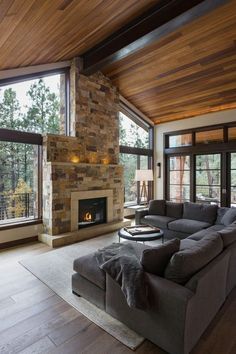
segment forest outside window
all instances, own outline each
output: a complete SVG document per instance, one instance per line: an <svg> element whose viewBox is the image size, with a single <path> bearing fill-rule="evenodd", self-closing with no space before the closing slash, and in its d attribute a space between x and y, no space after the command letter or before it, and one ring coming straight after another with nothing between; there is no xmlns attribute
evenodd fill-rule
<svg viewBox="0 0 236 354"><path fill-rule="evenodd" d="M67 71L64 70L59 72L51 74L50 73L31 76L27 79L18 78L0 82L0 227L12 224L23 224L30 221L41 219L41 158L42 134L66 134L68 125L67 120L67 116L68 108L66 104L67 100Z"/></svg>
<svg viewBox="0 0 236 354"><path fill-rule="evenodd" d="M67 93L66 86L67 76L66 72L56 74L31 78L27 80L19 81L20 80L9 81L9 83L2 85L0 80L0 127L13 130L42 134L58 134L65 135L67 132L67 113L68 107L66 106L67 98Z"/></svg>
<svg viewBox="0 0 236 354"><path fill-rule="evenodd" d="M190 156L171 156L168 161L169 165L169 200L176 202L182 202L190 200Z"/></svg>
<svg viewBox="0 0 236 354"><path fill-rule="evenodd" d="M152 169L152 156L153 152L151 148L150 132L150 128L148 125L140 123L140 125L122 112L120 112L119 117L119 132L120 154L120 162L124 167L124 184L125 206L140 204L144 202L144 200L141 200L140 191L140 182L135 182L135 173L137 169ZM151 193L152 186L148 181L149 193Z"/></svg>
<svg viewBox="0 0 236 354"><path fill-rule="evenodd" d="M165 151L165 164L166 180L164 184L166 198L175 201L180 201L189 200L192 202L214 204L225 207L236 206L236 126L235 122L231 122L212 126L196 128L167 133L164 137ZM192 142L189 146L184 143L183 137L189 136L189 142L192 136ZM187 166L185 160L188 155Z"/></svg>
<svg viewBox="0 0 236 354"><path fill-rule="evenodd" d="M35 144L27 143L18 143L13 141L1 141L0 144L0 226L31 221L38 219L40 219L41 213L40 207L41 203L41 197L39 191L40 173L41 146L36 143L41 139L38 135ZM24 138L26 133L21 133L18 137L20 136Z"/></svg>

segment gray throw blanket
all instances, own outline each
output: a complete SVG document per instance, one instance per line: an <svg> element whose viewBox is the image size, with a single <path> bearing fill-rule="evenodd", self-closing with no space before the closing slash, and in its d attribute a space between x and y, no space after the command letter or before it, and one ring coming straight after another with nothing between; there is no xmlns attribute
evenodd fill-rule
<svg viewBox="0 0 236 354"><path fill-rule="evenodd" d="M125 296L128 305L132 308L136 308L144 310L148 308L148 297L147 288L146 277L141 264L132 244L128 243L126 244L114 243L109 246L97 251L95 254L99 267L105 271L114 280L119 284Z"/></svg>

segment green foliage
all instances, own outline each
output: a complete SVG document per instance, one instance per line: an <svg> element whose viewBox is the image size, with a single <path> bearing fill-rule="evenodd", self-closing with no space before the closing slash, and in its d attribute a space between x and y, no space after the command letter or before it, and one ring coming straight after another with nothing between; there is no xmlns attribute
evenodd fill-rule
<svg viewBox="0 0 236 354"><path fill-rule="evenodd" d="M32 84L27 94L29 96L31 103L27 108L28 109L27 113L24 117L24 130L37 132L42 134L45 133L59 134L60 130L59 119L59 112L60 104L58 99L55 93L51 93L49 88L47 88L42 78L37 82Z"/></svg>
<svg viewBox="0 0 236 354"><path fill-rule="evenodd" d="M9 202L8 212L9 212L11 216L16 218L24 216L25 212L25 201L26 195L32 193L32 190L24 180L20 178L14 191L10 191L9 194L10 195Z"/></svg>
<svg viewBox="0 0 236 354"><path fill-rule="evenodd" d="M1 128L30 132L58 134L60 131L60 104L59 97L48 88L42 78L33 82L27 93L30 103L25 107L21 107L17 97L16 93L12 88L0 89L0 124ZM34 179L34 172L37 162L35 148L33 145L5 142L0 142L0 199L8 200L9 208L8 212L0 210L2 214L6 214L8 218L13 214L17 217L24 214L25 202L17 196L18 194L31 193L36 187ZM2 208L0 202L0 209Z"/></svg>
<svg viewBox="0 0 236 354"><path fill-rule="evenodd" d="M124 115L125 114L120 113L119 120L119 137L120 145L136 147L141 148L149 148L149 136L148 132L141 127L136 124L130 119ZM135 180L135 172L137 168L137 155L125 154L120 154L120 162L124 167L124 173L125 195L125 202L132 202L137 200L137 184ZM140 168L143 169L147 169L147 158L143 159L140 157L141 161Z"/></svg>

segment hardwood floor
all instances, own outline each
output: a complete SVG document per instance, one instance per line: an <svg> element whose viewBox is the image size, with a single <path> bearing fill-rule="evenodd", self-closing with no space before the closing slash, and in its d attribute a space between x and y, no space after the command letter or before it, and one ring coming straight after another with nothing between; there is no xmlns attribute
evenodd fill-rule
<svg viewBox="0 0 236 354"><path fill-rule="evenodd" d="M50 251L49 247L41 243L36 242L24 246L20 246L0 252L0 354L16 353L27 354L49 353L62 354L78 353L89 354L127 354L133 352L90 321L67 303L18 263L20 259ZM236 324L236 288L230 296L191 354L236 354L236 340L235 336ZM164 354L165 352L146 340L136 351L137 354Z"/></svg>

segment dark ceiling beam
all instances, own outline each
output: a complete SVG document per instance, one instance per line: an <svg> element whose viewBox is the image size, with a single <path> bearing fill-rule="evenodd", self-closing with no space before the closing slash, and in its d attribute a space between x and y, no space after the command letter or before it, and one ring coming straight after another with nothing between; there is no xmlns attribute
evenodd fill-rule
<svg viewBox="0 0 236 354"><path fill-rule="evenodd" d="M157 2L157 4L142 15L131 22L97 45L92 48L81 56L83 60L83 68L82 72L85 74L91 74L111 64L137 52L142 49L183 26L204 15L222 5L226 4L230 0L162 0Z"/></svg>

